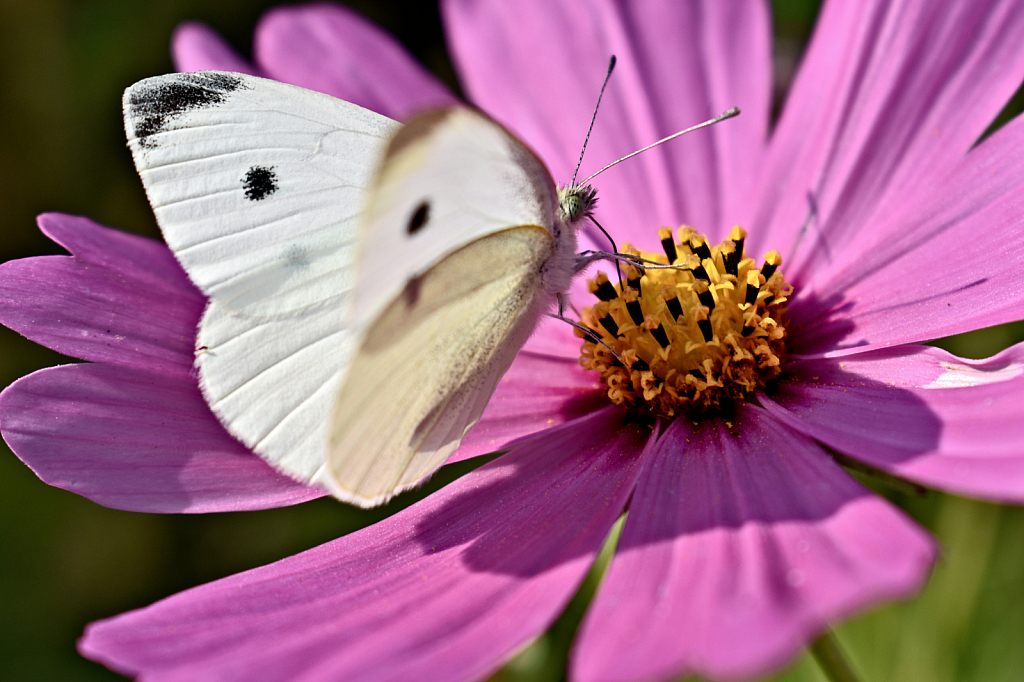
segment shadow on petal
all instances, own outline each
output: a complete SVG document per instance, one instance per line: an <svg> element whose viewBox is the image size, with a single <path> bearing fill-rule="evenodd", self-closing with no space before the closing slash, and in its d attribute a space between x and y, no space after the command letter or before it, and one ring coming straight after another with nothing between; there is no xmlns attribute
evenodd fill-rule
<svg viewBox="0 0 1024 682"><path fill-rule="evenodd" d="M679 419L669 426L645 463L612 565L586 618L573 657L574 678L581 682L662 679L697 673L720 679L743 679L762 674L790 660L825 624L875 602L909 595L924 582L937 551L926 533L884 500L863 489L809 439L789 429L756 406L742 404L733 420L709 420L695 426Z"/></svg>
<svg viewBox="0 0 1024 682"><path fill-rule="evenodd" d="M1019 446L1024 438L1024 405L1019 396L1024 384L1024 346L1018 345L986 360L963 360L934 347L903 346L840 357L797 361L786 367L792 378L763 400L764 407L780 421L859 461L927 486L996 501L1024 502L1024 457Z"/></svg>
<svg viewBox="0 0 1024 682"><path fill-rule="evenodd" d="M628 422L628 417L615 407L607 408L528 438L507 454L473 472L479 483L464 486L417 525L414 538L422 547L439 552L458 545L467 545L461 559L470 570L528 577L549 569L551 565L597 550L593 538L603 538L625 506L638 474L649 429Z"/></svg>

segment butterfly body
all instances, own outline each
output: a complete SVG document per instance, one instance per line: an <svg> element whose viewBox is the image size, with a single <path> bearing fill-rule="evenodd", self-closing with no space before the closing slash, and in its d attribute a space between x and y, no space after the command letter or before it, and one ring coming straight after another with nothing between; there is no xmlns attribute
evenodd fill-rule
<svg viewBox="0 0 1024 682"><path fill-rule="evenodd" d="M403 126L359 107L296 87L239 74L200 72L147 79L127 89L124 101L126 130L134 158L165 238L193 282L209 297L196 339L200 384L207 402L232 434L279 469L359 506L372 506L422 482L443 463L480 416L495 386L536 324L573 277L577 224L593 203L592 192L570 213L541 160L502 127L476 111L457 107L425 112Z"/></svg>

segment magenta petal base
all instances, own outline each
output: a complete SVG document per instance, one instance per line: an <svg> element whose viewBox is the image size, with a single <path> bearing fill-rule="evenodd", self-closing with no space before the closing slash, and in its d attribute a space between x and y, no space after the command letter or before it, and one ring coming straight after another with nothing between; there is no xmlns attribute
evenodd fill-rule
<svg viewBox="0 0 1024 682"><path fill-rule="evenodd" d="M624 682L673 678L683 674L703 674L718 680L741 679L769 672L790 659L833 620L840 619L876 601L908 596L922 586L937 552L928 535L887 502L858 485L815 444L772 419L765 411L744 404L729 427L717 419L693 428L687 420L677 420L664 432L641 475L613 563L585 620L573 656L574 682Z"/></svg>

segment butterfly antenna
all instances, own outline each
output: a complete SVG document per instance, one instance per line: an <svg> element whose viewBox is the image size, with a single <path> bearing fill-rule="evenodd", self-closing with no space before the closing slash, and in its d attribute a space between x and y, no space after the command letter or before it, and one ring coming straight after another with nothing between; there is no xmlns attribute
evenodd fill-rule
<svg viewBox="0 0 1024 682"><path fill-rule="evenodd" d="M613 54L610 59L608 69L597 100L590 125L581 152L577 165L572 178L571 187L576 187L576 178L583 159L588 142L595 122L598 109L606 87L614 68L616 64L616 58Z"/></svg>
<svg viewBox="0 0 1024 682"><path fill-rule="evenodd" d="M701 128L709 126L740 114L740 109L735 106L712 119L683 130L666 137L643 148L633 152L605 166L584 180L582 184L586 184L596 176L614 166L645 151L678 137Z"/></svg>

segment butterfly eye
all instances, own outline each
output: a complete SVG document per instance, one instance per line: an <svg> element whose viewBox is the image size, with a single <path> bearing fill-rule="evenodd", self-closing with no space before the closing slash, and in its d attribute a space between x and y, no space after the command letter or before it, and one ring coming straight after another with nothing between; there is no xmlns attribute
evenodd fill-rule
<svg viewBox="0 0 1024 682"><path fill-rule="evenodd" d="M568 218L569 222L573 222L579 218L582 205L578 195L570 194L565 197L564 204L562 208L563 212Z"/></svg>
<svg viewBox="0 0 1024 682"><path fill-rule="evenodd" d="M412 235L418 232L425 226L429 219L429 204L426 202L421 202L409 220L407 227L407 234Z"/></svg>

